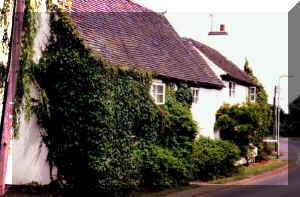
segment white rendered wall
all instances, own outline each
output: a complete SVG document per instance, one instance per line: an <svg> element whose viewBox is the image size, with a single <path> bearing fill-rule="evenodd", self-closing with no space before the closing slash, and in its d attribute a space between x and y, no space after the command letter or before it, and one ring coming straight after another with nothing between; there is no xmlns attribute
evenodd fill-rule
<svg viewBox="0 0 300 197"><path fill-rule="evenodd" d="M236 92L234 97L230 97L229 94L228 82L225 82L226 87L221 90L210 89L200 88L199 95L199 100L198 104L193 103L191 111L192 111L193 119L198 123L199 134L212 138L212 139L217 138L219 134L214 132L214 126L216 119L216 113L219 108L225 103L234 104L242 103L246 101L248 90L248 88L240 85L236 84Z"/></svg>
<svg viewBox="0 0 300 197"><path fill-rule="evenodd" d="M215 116L216 112L222 104L223 101L222 96L222 91L213 89L210 89L200 88L199 93L199 100L198 104L193 103L191 111L192 111L193 119L197 122L199 131L198 136L201 135L209 137L213 139L215 138L214 134L214 130Z"/></svg>
<svg viewBox="0 0 300 197"><path fill-rule="evenodd" d="M42 184L50 184L50 169L48 164L47 159L48 150L42 140L40 133L40 128L37 124L37 119L35 115L33 115L30 121L25 120L23 112L21 115L19 133L18 138L13 140L13 154L12 167L13 165L12 174L12 184L19 185L27 184L33 181Z"/></svg>
<svg viewBox="0 0 300 197"><path fill-rule="evenodd" d="M37 182L42 185L50 183L50 168L47 160L48 150L45 144L43 143L42 138L40 133L42 129L37 123L37 118L34 113L29 121L25 120L25 112L22 110L20 118L20 124L19 133L17 138L13 139L12 160L12 184L19 185L26 184L32 182ZM37 34L34 41L34 55L33 59L37 64L41 56L42 52L45 48L47 44L50 33L49 18L49 14L47 13L46 0L31 0L31 4L34 8L37 14L40 14L40 20L35 22L37 23L40 22ZM36 88L32 85L31 92L31 97L36 98L39 94ZM56 169L54 169L53 175L56 176Z"/></svg>
<svg viewBox="0 0 300 197"><path fill-rule="evenodd" d="M248 87L236 84L235 91L235 96L229 96L229 81L223 81L225 87L221 90L210 89L200 88L199 97L199 104L194 104L193 102L192 109L193 119L197 121L199 130L199 134L209 137L214 139L219 137L219 133L214 131L214 126L216 119L216 111L220 108L222 104L227 103L232 105L235 104L241 104L246 102L248 94ZM200 51L194 47L198 52L205 60L209 67L212 69L219 79L221 79L221 75L227 74L225 72L211 61Z"/></svg>

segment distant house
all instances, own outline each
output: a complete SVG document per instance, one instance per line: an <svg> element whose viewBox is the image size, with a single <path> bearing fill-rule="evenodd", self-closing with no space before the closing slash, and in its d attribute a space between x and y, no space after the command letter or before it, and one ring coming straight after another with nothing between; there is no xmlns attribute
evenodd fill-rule
<svg viewBox="0 0 300 197"><path fill-rule="evenodd" d="M222 80L218 77L204 60L204 58L200 58L191 45L186 44L170 24L163 14L156 13L131 1L125 0L72 0L72 7L70 13L71 19L83 40L86 45L95 53L116 65L122 65L131 68L137 68L154 72L156 77L153 81L150 94L151 93L157 105L165 103L165 81L171 82L184 81L188 83L192 88L194 103L200 103L204 104L201 99L202 91L208 91L219 92L224 86ZM33 116L29 122L25 120L23 111L20 118L19 138L13 140L12 156L12 184L26 184L30 182L35 181L41 184L48 184L50 181L50 174L49 166L46 160L48 151L43 142L40 133L43 129L38 126L36 116ZM50 18L45 16L41 22L35 21L41 25L41 27L35 38L35 53L33 59L37 62L47 41L47 37L50 33L47 21ZM41 13L46 11L45 0L41 0L37 2ZM205 120L198 125L206 125L205 121L210 121L213 116L208 115ZM192 111L199 110L197 105L192 105ZM205 105L211 107L216 105L208 101ZM36 93L33 87L32 95ZM68 9L71 8L67 3ZM197 120L196 115L193 119Z"/></svg>
<svg viewBox="0 0 300 197"><path fill-rule="evenodd" d="M222 81L225 86L222 90L218 91L200 88L198 93L199 97L199 101L193 103L192 111L194 116L199 123L200 127L201 127L200 132L203 130L203 134L207 135L211 137L217 137L219 136L218 132L214 131L215 116L216 112L223 103L235 104L239 104L249 101L255 102L256 92L256 83L243 71L236 65L216 50L198 41L191 39L183 38L185 44L193 47L193 53L197 55L200 60L205 63L208 67L214 71L218 77Z"/></svg>

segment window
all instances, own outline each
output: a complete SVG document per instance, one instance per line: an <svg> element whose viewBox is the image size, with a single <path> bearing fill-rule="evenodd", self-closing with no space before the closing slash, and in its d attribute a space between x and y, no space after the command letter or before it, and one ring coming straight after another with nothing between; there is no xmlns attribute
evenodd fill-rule
<svg viewBox="0 0 300 197"><path fill-rule="evenodd" d="M165 102L165 84L160 81L154 81L152 82L151 91L151 95L152 95L154 99L156 104L164 104Z"/></svg>
<svg viewBox="0 0 300 197"><path fill-rule="evenodd" d="M198 104L199 100L199 90L201 89L197 88L190 88L192 89L193 103Z"/></svg>
<svg viewBox="0 0 300 197"><path fill-rule="evenodd" d="M249 90L250 93L249 98L250 96L250 101L253 102L255 102L256 98L256 87L250 87L250 92Z"/></svg>
<svg viewBox="0 0 300 197"><path fill-rule="evenodd" d="M229 95L230 97L234 97L235 96L235 92L236 84L235 82L229 82Z"/></svg>

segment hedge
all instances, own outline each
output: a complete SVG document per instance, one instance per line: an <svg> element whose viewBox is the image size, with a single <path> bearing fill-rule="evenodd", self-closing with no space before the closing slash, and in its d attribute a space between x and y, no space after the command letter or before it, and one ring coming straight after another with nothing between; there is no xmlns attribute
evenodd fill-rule
<svg viewBox="0 0 300 197"><path fill-rule="evenodd" d="M193 175L194 179L203 180L205 181L215 179L219 177L225 176L229 175L237 170L235 164L240 158L240 152L239 148L235 145L227 141L217 140L213 140L209 138L202 136L195 140L193 147L192 163L193 167Z"/></svg>

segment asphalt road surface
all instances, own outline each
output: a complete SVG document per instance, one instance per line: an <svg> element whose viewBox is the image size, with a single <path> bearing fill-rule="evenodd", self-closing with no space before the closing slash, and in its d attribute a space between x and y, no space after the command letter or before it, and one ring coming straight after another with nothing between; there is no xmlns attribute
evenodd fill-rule
<svg viewBox="0 0 300 197"><path fill-rule="evenodd" d="M224 189L225 190L219 190L216 192L210 193L203 195L194 195L193 197L199 196L204 197L296 197L300 196L300 142L292 141L293 140L281 139L281 148L285 153L288 148L288 156L283 157L282 159L289 159L289 170L273 177L263 180L256 181L244 186L236 186ZM292 165L294 161L295 165Z"/></svg>

